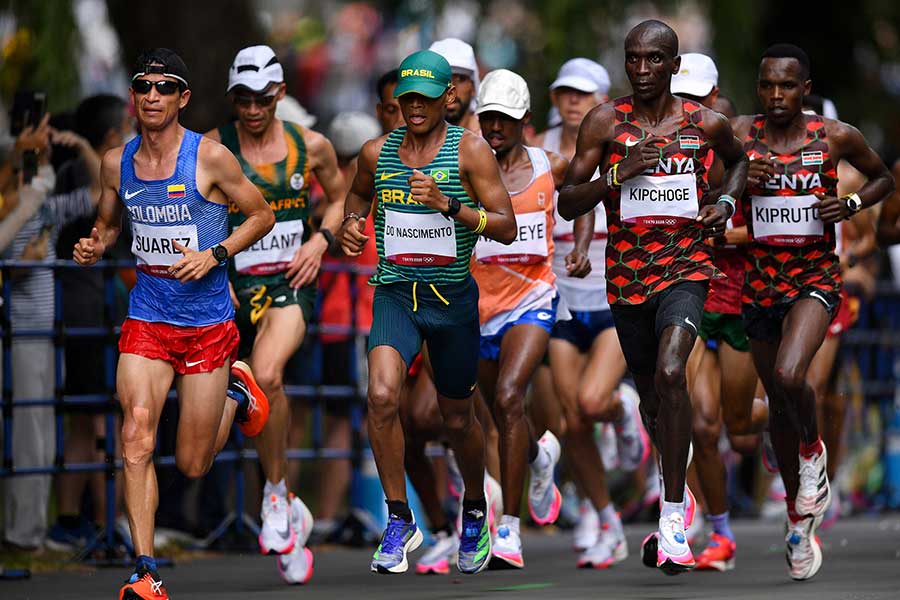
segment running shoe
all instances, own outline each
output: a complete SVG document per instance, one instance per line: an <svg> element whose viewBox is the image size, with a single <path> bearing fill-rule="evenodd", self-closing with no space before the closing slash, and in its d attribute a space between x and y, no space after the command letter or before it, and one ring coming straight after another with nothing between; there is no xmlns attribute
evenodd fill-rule
<svg viewBox="0 0 900 600"><path fill-rule="evenodd" d="M579 511L579 518L573 530L573 545L576 551L583 552L595 546L599 542L601 532L599 515L592 503L589 499L583 499L580 504Z"/></svg>
<svg viewBox="0 0 900 600"><path fill-rule="evenodd" d="M314 522L312 514L303 502L291 493L290 497L291 517L291 525L297 534L297 538L294 547L290 553L277 556L277 560L279 573L283 580L290 584L306 584L313 575L313 554L305 545L312 531Z"/></svg>
<svg viewBox="0 0 900 600"><path fill-rule="evenodd" d="M276 494L271 494L263 500L261 508L261 518L262 524L258 538L259 544L262 554L287 554L292 551L297 541L297 532L292 525L291 512L291 506L287 497Z"/></svg>
<svg viewBox="0 0 900 600"><path fill-rule="evenodd" d="M710 541L708 545L696 559L696 563L695 570L714 570L722 572L734 569L735 563L736 543L727 537L713 532L710 536Z"/></svg>
<svg viewBox="0 0 900 600"><path fill-rule="evenodd" d="M96 538L97 530L91 522L83 518L79 518L79 522L77 526L73 528L66 527L57 522L51 527L45 540L45 544L49 549L61 552L71 552L84 548Z"/></svg>
<svg viewBox="0 0 900 600"><path fill-rule="evenodd" d="M614 425L616 436L616 445L620 468L627 472L633 472L649 458L651 446L650 439L643 426L639 408L640 400L636 390L625 382L619 385L619 394L622 401L624 415L622 421Z"/></svg>
<svg viewBox="0 0 900 600"><path fill-rule="evenodd" d="M799 457L799 486L795 504L795 509L798 515L812 515L816 517L824 516L831 502L831 492L826 470L827 454L824 443L822 443L822 452L809 458Z"/></svg>
<svg viewBox="0 0 900 600"><path fill-rule="evenodd" d="M492 553L492 543L490 529L488 523L488 516L480 510L461 511L463 515L457 562L457 569L464 574L477 574L488 567Z"/></svg>
<svg viewBox="0 0 900 600"><path fill-rule="evenodd" d="M560 444L554 434L547 429L538 442L538 453L544 453L546 466L542 468L537 468L533 465L530 466L531 474L529 488L528 502L530 515L537 525L546 525L555 522L558 517L563 497L554 482L554 471L561 454Z"/></svg>
<svg viewBox="0 0 900 600"><path fill-rule="evenodd" d="M670 576L692 569L696 565L685 533L685 520L683 515L676 512L659 520L659 531L657 553L657 567Z"/></svg>
<svg viewBox="0 0 900 600"><path fill-rule="evenodd" d="M492 534L496 534L498 524L503 513L503 503L502 488L499 482L486 472L484 488L489 514L489 527Z"/></svg>
<svg viewBox="0 0 900 600"><path fill-rule="evenodd" d="M606 524L601 531L596 544L581 554L577 562L579 568L605 569L617 563L624 561L628 556L627 542L621 528L616 532Z"/></svg>
<svg viewBox="0 0 900 600"><path fill-rule="evenodd" d="M822 552L819 541L815 533L819 517L807 516L792 525L788 519L787 526L788 530L786 536L786 558L789 568L790 576L795 580L804 580L812 578L818 571L822 564Z"/></svg>
<svg viewBox="0 0 900 600"><path fill-rule="evenodd" d="M419 547L424 539L421 531L414 522L407 522L392 513L378 548L374 554L370 571L382 574L394 574L406 572L408 568L407 553L413 551Z"/></svg>
<svg viewBox="0 0 900 600"><path fill-rule="evenodd" d="M119 595L119 600L168 600L167 592L157 572L142 567L134 573L120 590Z"/></svg>
<svg viewBox="0 0 900 600"><path fill-rule="evenodd" d="M764 430L762 434L761 457L764 468L770 473L779 473L777 458L772 442L771 436L768 430Z"/></svg>
<svg viewBox="0 0 900 600"><path fill-rule="evenodd" d="M604 468L608 472L619 468L619 458L617 446L617 437L614 427L609 423L598 422L594 424L594 437Z"/></svg>
<svg viewBox="0 0 900 600"><path fill-rule="evenodd" d="M446 575L450 573L450 562L458 552L460 547L460 539L456 533L449 534L445 531L440 531L432 537L431 546L417 563L416 568L416 573L425 575L429 574Z"/></svg>
<svg viewBox="0 0 900 600"><path fill-rule="evenodd" d="M644 565L650 568L657 568L657 557L659 533L654 531L646 536L642 541L641 548L641 558Z"/></svg>
<svg viewBox="0 0 900 600"><path fill-rule="evenodd" d="M695 518L696 512L696 499L694 495L687 484L685 484L684 493L684 507L685 511L684 515L685 527L691 527ZM665 486L662 474L661 459L658 461L659 485L660 492L659 501L659 507L662 511L662 503L665 498ZM693 455L692 443L689 448L687 467L689 467L691 463Z"/></svg>
<svg viewBox="0 0 900 600"><path fill-rule="evenodd" d="M238 402L239 409L235 415L235 421L239 426L243 434L248 437L255 437L259 435L268 420L269 412L269 404L266 396L257 383L249 366L244 361L236 361L231 367L231 373L237 380L232 382L229 386L228 396L234 397L236 391L248 398L247 402Z"/></svg>
<svg viewBox="0 0 900 600"><path fill-rule="evenodd" d="M498 533L493 540L493 545L491 553L494 560L491 561L493 568L524 568L524 563L521 539L519 534L508 527L507 525L501 524L498 529Z"/></svg>

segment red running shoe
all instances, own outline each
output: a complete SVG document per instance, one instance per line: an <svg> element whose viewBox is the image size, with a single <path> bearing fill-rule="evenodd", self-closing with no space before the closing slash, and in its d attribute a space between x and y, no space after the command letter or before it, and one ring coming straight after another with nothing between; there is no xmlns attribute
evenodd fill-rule
<svg viewBox="0 0 900 600"><path fill-rule="evenodd" d="M269 412L269 404L266 396L257 383L249 366L244 361L236 361L231 367L231 374L238 380L230 384L249 397L249 402L237 411L235 419L244 435L248 437L255 437L259 435L268 420Z"/></svg>

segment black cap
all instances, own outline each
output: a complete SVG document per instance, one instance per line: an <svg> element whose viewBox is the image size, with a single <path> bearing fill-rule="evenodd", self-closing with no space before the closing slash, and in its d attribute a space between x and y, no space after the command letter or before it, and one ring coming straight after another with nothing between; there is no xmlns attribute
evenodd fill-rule
<svg viewBox="0 0 900 600"><path fill-rule="evenodd" d="M155 73L174 78L180 82L185 89L189 88L188 80L189 76L187 67L183 60L172 50L165 48L155 48L144 52L138 57L134 67L132 81L137 78L150 73Z"/></svg>

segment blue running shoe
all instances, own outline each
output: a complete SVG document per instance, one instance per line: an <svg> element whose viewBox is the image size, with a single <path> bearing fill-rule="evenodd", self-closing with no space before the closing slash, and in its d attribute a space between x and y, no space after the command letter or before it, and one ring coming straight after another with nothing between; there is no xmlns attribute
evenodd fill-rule
<svg viewBox="0 0 900 600"><path fill-rule="evenodd" d="M485 511L477 510L463 511L460 541L457 564L459 571L464 574L476 574L487 568L491 555L492 547L488 516Z"/></svg>
<svg viewBox="0 0 900 600"><path fill-rule="evenodd" d="M396 574L406 572L408 568L407 553L417 549L423 541L423 536L421 531L414 522L407 522L392 513L386 529L383 534L381 542L373 557L370 571L382 574Z"/></svg>

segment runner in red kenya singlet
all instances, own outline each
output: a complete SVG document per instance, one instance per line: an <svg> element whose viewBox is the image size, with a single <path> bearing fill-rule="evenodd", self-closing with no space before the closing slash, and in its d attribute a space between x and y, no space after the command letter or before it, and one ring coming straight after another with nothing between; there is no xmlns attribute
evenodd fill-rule
<svg viewBox="0 0 900 600"><path fill-rule="evenodd" d="M742 193L748 163L725 118L695 103L672 96L669 83L680 64L677 35L660 21L645 21L630 31L625 40L626 70L634 94L594 108L582 124L575 154L559 199L560 216L570 219L591 209L602 200L607 212L610 237L607 249L607 292L623 352L638 388L645 425L661 456L665 490L658 533L648 537L643 560L672 574L694 567L694 560L683 529L692 519L693 502L685 503L685 475L691 436L691 408L685 380L685 365L697 334L709 279L719 276L704 237L724 234L726 221L734 212L734 197ZM721 195L715 203L708 197L707 168L709 151L715 151L725 165ZM605 176L590 182L597 166Z"/></svg>
<svg viewBox="0 0 900 600"><path fill-rule="evenodd" d="M827 454L818 432L814 393L806 381L809 366L839 305L840 267L835 251L835 224L886 197L895 186L888 170L857 129L841 122L802 112L802 99L811 89L809 58L803 50L790 44L778 44L765 51L760 66L757 92L766 114L738 117L733 124L751 162L744 211L752 239L743 293L743 316L758 372L768 394L770 405L770 432L785 488L788 513L787 556L791 578L802 580L814 576L822 564L822 553L814 532L828 508L831 496L826 470ZM869 179L857 193L838 198L836 165L843 159Z"/></svg>

